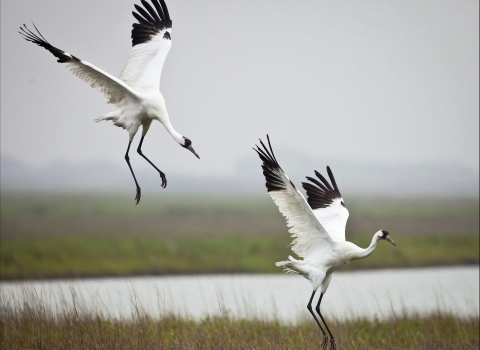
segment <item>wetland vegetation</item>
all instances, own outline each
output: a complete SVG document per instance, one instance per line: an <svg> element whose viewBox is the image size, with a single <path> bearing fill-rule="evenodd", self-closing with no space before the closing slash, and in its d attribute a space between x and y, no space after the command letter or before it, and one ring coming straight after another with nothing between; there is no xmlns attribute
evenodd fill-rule
<svg viewBox="0 0 480 350"><path fill-rule="evenodd" d="M290 239L282 216L268 197L242 197L232 200L225 197L204 198L192 196L168 197L159 195L144 199L138 207L130 206L131 198L124 195L19 193L1 193L1 230L0 279L52 278L209 273L272 273L281 271L273 263L288 256ZM350 217L347 227L348 239L361 246L368 246L374 231L387 228L398 245L397 250L383 244L367 259L352 262L343 269L475 264L479 262L478 199L440 199L406 199L395 200L381 199L352 200L348 202Z"/></svg>
<svg viewBox="0 0 480 350"><path fill-rule="evenodd" d="M56 315L51 315L40 303L28 302L22 305L14 305L0 304L0 348L5 349L273 349L310 349L319 348L321 343L321 334L312 319L299 320L296 324L285 324L278 321L234 319L226 315L215 317L209 317L196 321L168 315L160 319L152 319L137 312L130 320L104 319L94 314L79 316L75 308L64 310ZM395 316L388 320L373 320L360 319L338 322L330 321L329 325L337 341L337 349L410 349L420 350L441 349L445 350L454 349L479 349L479 318L460 319L447 315L433 314L425 316L412 317Z"/></svg>
<svg viewBox="0 0 480 350"><path fill-rule="evenodd" d="M2 280L10 280L75 277L116 276L236 272L280 272L273 263L289 254L289 239L284 220L268 197L244 197L231 200L225 197L208 198L191 196L170 197L162 195L144 198L138 207L131 206L132 199L127 195L35 193L1 193L1 231L0 276ZM211 349L218 348L241 349L299 349L318 348L322 340L317 327L309 317L290 325L274 320L232 318L228 314L195 320L169 314L156 320L138 311L129 319L102 318L95 311L78 314L77 309L85 306L58 307L55 313L33 297L25 302L11 303L0 294L0 349ZM361 246L368 245L374 232L380 229L388 229L399 248L383 245L368 259L352 262L346 269L472 264L479 263L479 199L376 199L348 200L350 216L347 228L348 239ZM338 349L479 349L479 316L468 318L434 313L427 315L395 315L387 320L354 319L340 321L328 320L337 341Z"/></svg>

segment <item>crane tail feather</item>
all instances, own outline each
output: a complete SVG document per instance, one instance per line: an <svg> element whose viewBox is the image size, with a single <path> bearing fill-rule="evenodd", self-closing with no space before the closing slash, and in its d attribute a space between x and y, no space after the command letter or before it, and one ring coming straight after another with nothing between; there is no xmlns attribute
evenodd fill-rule
<svg viewBox="0 0 480 350"><path fill-rule="evenodd" d="M283 271L290 274L300 274L308 278L305 272L306 271L303 271L301 267L302 263L301 261L297 260L291 256L288 256L289 260L285 261L276 262L275 265L278 267L283 267Z"/></svg>

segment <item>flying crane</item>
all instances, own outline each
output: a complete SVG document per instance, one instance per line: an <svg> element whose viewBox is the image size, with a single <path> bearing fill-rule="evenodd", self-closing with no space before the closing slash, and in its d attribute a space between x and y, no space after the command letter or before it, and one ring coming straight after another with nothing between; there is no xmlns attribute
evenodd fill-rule
<svg viewBox="0 0 480 350"><path fill-rule="evenodd" d="M138 130L142 125L142 133L137 152L151 165L157 170L161 178L163 189L167 186L166 175L151 162L143 153L141 149L145 136L149 129L153 120L161 122L176 142L184 148L192 152L196 157L200 158L193 148L191 140L177 132L171 124L163 95L160 92L160 79L164 63L172 44L172 24L167 7L164 0L151 0L153 7L145 0L141 0L143 7L134 5L137 12L131 12L139 23L134 23L131 34L132 46L127 62L119 78L115 77L91 64L50 44L33 24L37 33L33 32L23 24L19 32L25 40L32 42L48 50L75 75L99 91L108 99L108 103L115 105L118 109L94 120L97 122L107 120L112 121L114 125L123 128L128 132L129 140L125 158L136 185L136 191L135 202L139 203L141 196L141 190L130 163L129 152L132 141Z"/></svg>

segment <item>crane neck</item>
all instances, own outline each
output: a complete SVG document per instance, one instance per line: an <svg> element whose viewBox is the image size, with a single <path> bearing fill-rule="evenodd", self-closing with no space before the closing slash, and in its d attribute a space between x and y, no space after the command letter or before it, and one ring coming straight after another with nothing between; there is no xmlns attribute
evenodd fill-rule
<svg viewBox="0 0 480 350"><path fill-rule="evenodd" d="M360 248L353 254L352 255L352 260L365 258L372 254L376 247L378 240L378 238L375 234L374 237L373 236L370 246L365 249Z"/></svg>
<svg viewBox="0 0 480 350"><path fill-rule="evenodd" d="M184 144L184 139L182 135L177 132L176 131L173 127L170 122L170 120L165 120L161 121L169 134L171 135L176 142L182 145Z"/></svg>

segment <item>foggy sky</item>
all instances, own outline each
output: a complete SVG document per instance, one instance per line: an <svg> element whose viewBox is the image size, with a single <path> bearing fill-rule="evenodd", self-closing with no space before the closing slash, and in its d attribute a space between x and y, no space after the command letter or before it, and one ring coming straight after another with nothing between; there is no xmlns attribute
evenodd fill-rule
<svg viewBox="0 0 480 350"><path fill-rule="evenodd" d="M325 158L334 166L335 159L384 163L421 162L452 162L465 165L478 172L479 144L479 1L286 1L274 0L252 1L204 1L166 0L173 23L172 46L162 74L161 87L172 123L178 132L192 140L200 160L176 144L160 123L154 123L145 139L143 152L165 172L203 175L231 173L240 158L257 157L251 148L258 138L270 133L276 152L291 150L319 160L308 169L325 167ZM32 20L50 43L116 76L122 71L131 47L130 34L135 0L60 0L2 0L1 8L1 154L39 168L59 160L76 163L104 161L122 165L129 172L123 157L128 143L127 133L107 122L96 124L93 119L114 109L102 95L74 76L47 51L23 40L17 32L19 26ZM134 169L150 166L133 151L131 156Z"/></svg>

